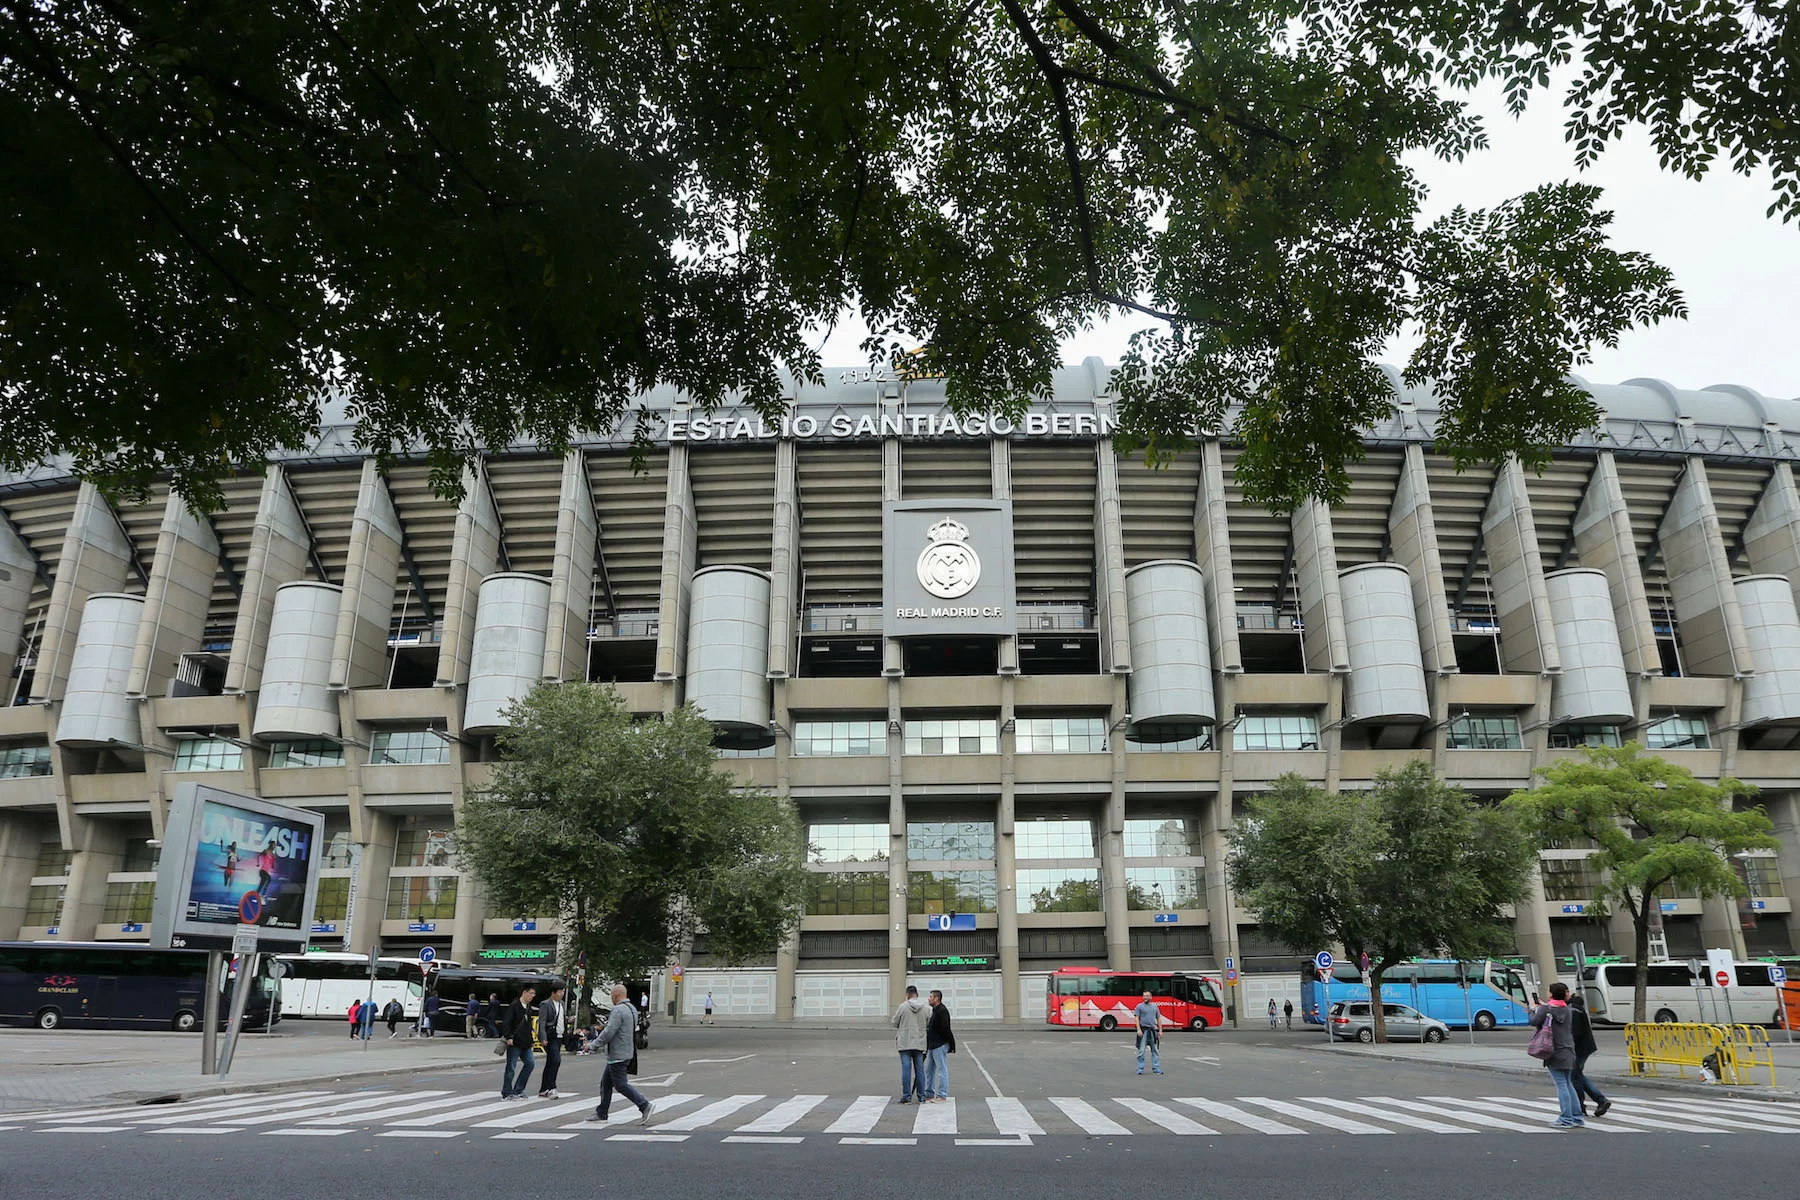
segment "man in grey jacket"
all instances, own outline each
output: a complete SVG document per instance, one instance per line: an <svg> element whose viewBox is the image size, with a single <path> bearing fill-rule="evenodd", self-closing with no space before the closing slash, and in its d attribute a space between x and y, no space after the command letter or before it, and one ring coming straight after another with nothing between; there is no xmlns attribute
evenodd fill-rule
<svg viewBox="0 0 1800 1200"><path fill-rule="evenodd" d="M598 1045L604 1048L607 1060L599 1104L590 1120L606 1123L613 1093L616 1090L637 1106L641 1114L641 1123L647 1123L654 1111L654 1105L629 1083L628 1065L635 1054L636 1009L629 1001L627 988L616 984L612 991L612 1008L598 1038Z"/></svg>
<svg viewBox="0 0 1800 1200"><path fill-rule="evenodd" d="M890 1024L897 1030L896 1040L900 1059L902 1090L899 1103L908 1104L925 1099L924 1063L929 1017L928 1006L919 998L916 986L909 985L905 990L906 998L895 1011Z"/></svg>

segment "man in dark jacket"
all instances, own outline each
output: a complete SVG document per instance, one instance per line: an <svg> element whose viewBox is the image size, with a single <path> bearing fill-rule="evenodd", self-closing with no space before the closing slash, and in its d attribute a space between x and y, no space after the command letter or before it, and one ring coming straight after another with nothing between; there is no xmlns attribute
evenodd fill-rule
<svg viewBox="0 0 1800 1200"><path fill-rule="evenodd" d="M532 1005L535 999L535 987L528 985L521 992L520 997L509 1006L500 1026L500 1035L506 1046L502 1093L502 1100L523 1100L526 1087L535 1068L533 1018ZM514 1073L517 1066L522 1066L515 1081Z"/></svg>
<svg viewBox="0 0 1800 1200"><path fill-rule="evenodd" d="M1587 1115L1586 1100L1591 1098L1596 1104L1592 1114L1596 1117L1604 1116L1611 1106L1610 1100L1588 1081L1584 1074L1585 1064L1591 1056L1597 1052L1597 1046L1583 996L1577 992L1570 996L1569 1003L1576 1058L1571 1080L1581 1101L1583 1116Z"/></svg>
<svg viewBox="0 0 1800 1200"><path fill-rule="evenodd" d="M948 1099L947 1054L954 1053L956 1045L951 1023L951 1017L940 990L933 990L928 994L931 1011L927 1026L924 1101L928 1103L942 1103Z"/></svg>
<svg viewBox="0 0 1800 1200"><path fill-rule="evenodd" d="M484 1017L487 1028L487 1037L502 1037L502 1019L505 1009L499 1000L497 993L490 993L485 1009Z"/></svg>

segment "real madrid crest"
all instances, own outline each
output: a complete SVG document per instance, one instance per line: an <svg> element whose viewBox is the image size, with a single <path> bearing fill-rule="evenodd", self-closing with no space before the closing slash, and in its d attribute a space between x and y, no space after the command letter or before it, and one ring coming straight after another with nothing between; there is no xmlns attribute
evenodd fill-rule
<svg viewBox="0 0 1800 1200"><path fill-rule="evenodd" d="M969 593L979 581L981 568L980 559L967 540L969 532L966 526L953 519L946 518L930 527L927 532L929 544L920 554L917 563L918 580L927 592L942 599L957 599Z"/></svg>

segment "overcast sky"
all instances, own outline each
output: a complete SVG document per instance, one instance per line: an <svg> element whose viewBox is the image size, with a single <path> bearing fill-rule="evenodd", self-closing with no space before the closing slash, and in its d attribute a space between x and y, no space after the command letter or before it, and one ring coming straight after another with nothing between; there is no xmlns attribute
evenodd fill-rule
<svg viewBox="0 0 1800 1200"><path fill-rule="evenodd" d="M1645 135L1635 130L1613 146L1592 170L1578 177L1562 129L1561 91L1539 92L1532 108L1518 121L1506 113L1497 87L1477 93L1476 109L1484 115L1492 147L1462 163L1447 164L1423 155L1413 164L1430 187L1428 218L1459 205L1486 207L1548 181L1580 177L1605 189L1604 204L1615 212L1614 241L1621 248L1641 250L1672 269L1689 305L1689 319L1627 333L1616 350L1595 348L1592 362L1575 372L1596 383L1614 383L1637 377L1660 378L1685 389L1732 382L1777 397L1800 397L1800 220L1786 225L1764 215L1773 192L1766 171L1746 178L1720 166L1697 182L1661 169ZM1066 343L1064 356L1071 362L1095 353L1114 363L1143 318L1109 322ZM824 357L832 365L860 360L861 323L852 319L833 332ZM1396 340L1382 357L1399 365L1411 350L1410 341Z"/></svg>

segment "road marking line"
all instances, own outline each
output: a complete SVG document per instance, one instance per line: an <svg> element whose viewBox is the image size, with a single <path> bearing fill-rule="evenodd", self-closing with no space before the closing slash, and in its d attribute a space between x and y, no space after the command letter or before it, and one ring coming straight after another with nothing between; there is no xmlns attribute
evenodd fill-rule
<svg viewBox="0 0 1800 1200"><path fill-rule="evenodd" d="M1651 1108L1640 1108L1641 1101L1624 1102L1623 1112L1619 1102L1615 1102L1613 1109L1609 1110L1608 1119L1615 1114L1628 1118L1643 1110L1653 1117L1697 1117L1709 1124L1761 1133L1780 1134L1800 1133L1800 1129L1782 1124L1764 1124L1751 1120L1706 1113L1696 1113L1674 1105Z"/></svg>
<svg viewBox="0 0 1800 1200"><path fill-rule="evenodd" d="M1216 1056L1189 1056L1188 1061L1201 1063L1215 1067L1221 1067L1220 1059Z"/></svg>
<svg viewBox="0 0 1800 1200"><path fill-rule="evenodd" d="M610 1135L606 1140L615 1140L631 1142L646 1142L650 1143L665 1142L679 1143L687 1141L690 1135L686 1134L666 1135L651 1133L618 1133Z"/></svg>
<svg viewBox="0 0 1800 1200"><path fill-rule="evenodd" d="M1693 1115L1709 1122L1724 1124L1741 1124L1762 1132L1775 1133L1796 1133L1800 1130L1786 1118L1770 1116L1744 1108L1714 1110L1710 1103L1699 1101L1677 1101L1657 1100L1635 1097L1628 1100L1614 1102L1615 1112L1622 1104L1628 1114L1644 1106L1653 1115ZM1717 1115L1730 1112L1731 1116Z"/></svg>
<svg viewBox="0 0 1800 1200"><path fill-rule="evenodd" d="M1184 1136L1201 1135L1216 1135L1218 1131L1194 1121L1167 1107L1145 1099L1113 1097L1113 1102L1175 1134Z"/></svg>
<svg viewBox="0 0 1800 1200"><path fill-rule="evenodd" d="M145 1130L146 1133L159 1135L166 1134L197 1136L213 1136L238 1132L237 1128L226 1126L214 1127L165 1127Z"/></svg>
<svg viewBox="0 0 1800 1200"><path fill-rule="evenodd" d="M1671 1107L1723 1113L1764 1122L1773 1122L1783 1127L1800 1124L1800 1113L1778 1110L1775 1105L1760 1101L1736 1102L1696 1098L1679 1101L1632 1097L1627 1100L1615 1103L1624 1103L1630 1106L1645 1105L1658 1108Z"/></svg>
<svg viewBox="0 0 1800 1200"><path fill-rule="evenodd" d="M969 1145L976 1146L1019 1146L1028 1147L1034 1144L1029 1136L1022 1135L1014 1138L957 1138L954 1143L959 1146Z"/></svg>
<svg viewBox="0 0 1800 1200"><path fill-rule="evenodd" d="M915 1119L913 1133L917 1135L953 1135L958 1133L956 1099L950 1098L938 1103L924 1103L919 1105Z"/></svg>
<svg viewBox="0 0 1800 1200"><path fill-rule="evenodd" d="M131 1126L66 1126L40 1127L35 1131L42 1133L105 1133L124 1132L134 1128Z"/></svg>
<svg viewBox="0 0 1800 1200"><path fill-rule="evenodd" d="M869 1137L847 1136L839 1139L839 1145L903 1146L917 1145L917 1137Z"/></svg>
<svg viewBox="0 0 1800 1200"><path fill-rule="evenodd" d="M1329 1113L1319 1113L1289 1102L1255 1097L1237 1097L1241 1103L1255 1104L1290 1116L1320 1124L1341 1132L1357 1135L1380 1134L1393 1134L1392 1130L1356 1121Z"/></svg>
<svg viewBox="0 0 1800 1200"><path fill-rule="evenodd" d="M159 1106L160 1115L140 1117L132 1122L138 1125L178 1124L198 1120L219 1120L226 1114L242 1109L249 1103L259 1112L302 1109L316 1106L324 1094L315 1092L302 1097L289 1097L264 1103L255 1095L238 1095L215 1104L209 1104L203 1109L179 1108L171 1113ZM126 1118L113 1116L112 1121ZM64 1122L64 1124L75 1124L80 1122Z"/></svg>
<svg viewBox="0 0 1800 1200"><path fill-rule="evenodd" d="M436 1098L397 1106L384 1110L380 1114L357 1113L346 1116L333 1116L312 1118L302 1122L303 1126L319 1126L350 1125L379 1120L386 1124L396 1123L393 1119L410 1113L446 1108L483 1099L492 1093L484 1091L475 1093L441 1095Z"/></svg>
<svg viewBox="0 0 1800 1200"><path fill-rule="evenodd" d="M615 1111L610 1114L604 1128L634 1123L641 1121L641 1113L621 1098L616 1102ZM656 1112L662 1113L670 1111L685 1104L702 1098L702 1094L676 1094L659 1098L654 1101ZM584 1121L559 1127L565 1130L586 1130L594 1128L598 1122Z"/></svg>
<svg viewBox="0 0 1800 1200"><path fill-rule="evenodd" d="M1177 1102L1194 1107L1210 1115L1243 1125L1250 1129L1269 1135L1307 1135L1309 1131L1293 1127L1227 1103L1200 1098L1177 1098Z"/></svg>
<svg viewBox="0 0 1800 1200"><path fill-rule="evenodd" d="M579 1136L573 1133L559 1133L526 1131L528 1132L508 1132L495 1134L491 1140L568 1140Z"/></svg>
<svg viewBox="0 0 1800 1200"><path fill-rule="evenodd" d="M785 1100L759 1118L738 1128L739 1133L780 1133L795 1123L828 1098L824 1095L801 1095Z"/></svg>
<svg viewBox="0 0 1800 1200"><path fill-rule="evenodd" d="M169 1105L159 1104L142 1104L94 1109L68 1109L44 1113L9 1116L11 1120L36 1121L71 1124L112 1119L120 1119L139 1114L166 1113L177 1110L186 1114L232 1109L242 1103L242 1094L226 1097L211 1097ZM293 1105L313 1101L318 1097L329 1094L321 1090L287 1093L285 1099Z"/></svg>
<svg viewBox="0 0 1800 1200"><path fill-rule="evenodd" d="M1021 1101L1015 1098L995 1096L987 1099L987 1104L998 1133L1013 1136L1043 1135L1045 1132L1029 1113Z"/></svg>
<svg viewBox="0 0 1800 1200"><path fill-rule="evenodd" d="M1443 1107L1414 1101L1382 1096L1369 1096L1361 1099L1373 1103L1403 1109L1435 1114L1487 1128L1530 1134L1540 1134L1550 1132L1545 1127L1525 1125L1483 1112L1446 1112Z"/></svg>
<svg viewBox="0 0 1800 1200"><path fill-rule="evenodd" d="M327 1137L341 1136L354 1132L349 1129L309 1129L294 1128L262 1131L261 1136L282 1136Z"/></svg>
<svg viewBox="0 0 1800 1200"><path fill-rule="evenodd" d="M991 1074L982 1063L972 1048L967 1048L967 1052L986 1080L995 1096L1000 1096L1004 1095Z"/></svg>
<svg viewBox="0 0 1800 1200"><path fill-rule="evenodd" d="M1644 1116L1635 1116L1616 1112L1610 1112L1605 1121L1645 1126L1649 1128L1688 1133L1714 1133L1729 1134L1735 1131L1719 1126L1710 1126L1698 1121L1691 1123L1681 1123ZM1495 1097L1496 1102L1535 1113L1542 1113L1553 1117L1561 1112L1555 1101L1517 1100Z"/></svg>
<svg viewBox="0 0 1800 1200"><path fill-rule="evenodd" d="M1327 1097L1306 1096L1297 1098L1309 1104L1314 1104L1388 1121L1403 1126L1444 1134L1475 1134L1477 1130L1464 1126L1452 1125L1418 1116L1380 1110L1369 1105Z"/></svg>
<svg viewBox="0 0 1800 1200"><path fill-rule="evenodd" d="M382 1123L389 1125L419 1127L427 1127L510 1108L520 1102L508 1100L495 1100L458 1110L421 1117L415 1116L386 1121Z"/></svg>
<svg viewBox="0 0 1800 1200"><path fill-rule="evenodd" d="M731 1143L774 1144L789 1145L801 1143L805 1140L804 1136L798 1135L785 1136L777 1135L750 1135L735 1134L724 1136L721 1141Z"/></svg>
<svg viewBox="0 0 1800 1200"><path fill-rule="evenodd" d="M879 1096L859 1096L851 1104L824 1132L831 1134L867 1134L872 1131L890 1103L885 1095Z"/></svg>
<svg viewBox="0 0 1800 1200"><path fill-rule="evenodd" d="M1049 1101L1085 1133L1096 1135L1131 1135L1132 1131L1103 1114L1087 1101L1076 1098L1061 1098L1051 1097Z"/></svg>
<svg viewBox="0 0 1800 1200"><path fill-rule="evenodd" d="M677 1071L661 1076L646 1078L640 1078L635 1081L635 1086L641 1089L647 1087L662 1087L671 1086L684 1072Z"/></svg>
<svg viewBox="0 0 1800 1200"><path fill-rule="evenodd" d="M375 1134L376 1137L404 1138L443 1139L449 1139L464 1136L463 1131L453 1130L402 1129Z"/></svg>
<svg viewBox="0 0 1800 1200"><path fill-rule="evenodd" d="M688 1065L713 1064L727 1064L741 1062L756 1057L756 1052L729 1058L707 1058L688 1060Z"/></svg>
<svg viewBox="0 0 1800 1200"><path fill-rule="evenodd" d="M475 1123L471 1129L504 1128L536 1123L583 1110L591 1110L596 1103L592 1098L524 1110L515 1116L504 1116Z"/></svg>
<svg viewBox="0 0 1800 1200"><path fill-rule="evenodd" d="M1467 1100L1455 1097L1427 1096L1422 1100L1458 1108L1500 1113L1511 1118L1523 1116L1516 1106L1489 1100ZM1612 1124L1593 1124L1586 1127L1609 1133L1628 1134L1649 1132L1643 1129ZM1551 1122L1546 1121L1543 1127L1548 1131Z"/></svg>
<svg viewBox="0 0 1800 1200"><path fill-rule="evenodd" d="M392 1103L395 1098L389 1094L348 1101L337 1096L327 1102L316 1103L311 1107L283 1112L264 1113L242 1117L219 1116L211 1118L221 1123L236 1126L252 1126L324 1116L335 1116L354 1111L378 1109L383 1105ZM450 1095L442 1090L410 1093L420 1097Z"/></svg>
<svg viewBox="0 0 1800 1200"><path fill-rule="evenodd" d="M659 1123L656 1127L659 1131L696 1130L712 1124L764 1098L761 1094L742 1094L731 1096L707 1105L673 1121Z"/></svg>

